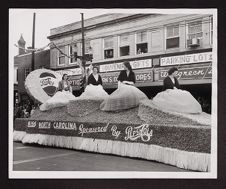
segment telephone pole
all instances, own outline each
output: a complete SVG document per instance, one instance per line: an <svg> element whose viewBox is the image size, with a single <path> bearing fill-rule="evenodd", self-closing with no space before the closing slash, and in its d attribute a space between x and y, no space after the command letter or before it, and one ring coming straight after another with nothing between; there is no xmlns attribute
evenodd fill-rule
<svg viewBox="0 0 226 189"><path fill-rule="evenodd" d="M32 49L36 48L35 47L35 23L36 13L34 13L33 16L33 24L32 39ZM32 51L32 56L31 67L31 71L33 71L35 67L35 51Z"/></svg>
<svg viewBox="0 0 226 189"><path fill-rule="evenodd" d="M84 30L84 17L82 12L81 15L81 22L82 20L81 25L82 40L82 65L85 69L86 60L85 62L85 45Z"/></svg>
<svg viewBox="0 0 226 189"><path fill-rule="evenodd" d="M86 71L85 66L86 62L85 57L85 46L84 31L84 20L83 13L81 13L81 25L82 41L82 50L81 63L82 61L81 65L82 64L81 66L83 67L83 71L82 76L80 82L80 91L81 93L84 92L86 81Z"/></svg>

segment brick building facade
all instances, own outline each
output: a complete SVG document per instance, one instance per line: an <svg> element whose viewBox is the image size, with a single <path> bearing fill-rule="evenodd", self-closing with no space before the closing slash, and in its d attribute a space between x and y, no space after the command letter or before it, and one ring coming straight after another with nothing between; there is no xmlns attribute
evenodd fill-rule
<svg viewBox="0 0 226 189"><path fill-rule="evenodd" d="M107 14L85 20L84 24L85 28L86 53L92 53L93 57L93 64L98 65L104 82L103 83L104 88L115 88L117 85L116 81L117 75L122 68L121 63L126 60L130 61L135 69L137 76L137 87L144 87L161 86L167 70L172 66L178 66L181 72L179 77L181 85L211 84L212 52L213 30L212 15L202 14L173 14L169 15L163 14ZM69 55L76 53L81 56L82 43L81 45L81 22L78 22L63 26L52 29L48 38L58 46L64 52ZM56 48L50 48L50 68L62 72L66 72L73 76L71 78L75 91L80 72L75 60L62 55Z"/></svg>

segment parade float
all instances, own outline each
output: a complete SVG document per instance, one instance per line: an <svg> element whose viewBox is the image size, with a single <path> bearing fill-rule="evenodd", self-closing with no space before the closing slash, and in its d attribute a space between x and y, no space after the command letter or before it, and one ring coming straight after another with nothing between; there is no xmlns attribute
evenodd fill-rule
<svg viewBox="0 0 226 189"><path fill-rule="evenodd" d="M48 111L40 111L38 108L30 118L22 118L14 120L14 141L18 141L25 144L32 143L43 145L102 153L152 160L176 166L180 168L197 171L210 172L211 140L211 116L205 113L197 114L186 114L163 111L153 104L151 100L145 100L141 101L138 107L116 112L105 112L100 110L99 107L103 99L94 98L96 99L80 99L71 101L65 106L55 108ZM26 79L25 85L27 90L30 95L41 103L45 102L49 98L56 92L58 83L61 76L52 71L44 69L39 69L30 73Z"/></svg>

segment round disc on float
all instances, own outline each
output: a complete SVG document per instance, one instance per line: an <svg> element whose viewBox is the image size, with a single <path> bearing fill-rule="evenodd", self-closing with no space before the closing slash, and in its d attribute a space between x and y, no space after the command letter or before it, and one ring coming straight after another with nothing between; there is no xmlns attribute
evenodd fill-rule
<svg viewBox="0 0 226 189"><path fill-rule="evenodd" d="M61 80L62 76L59 74L51 70L45 69L38 69L33 71L26 77L25 84L25 88L28 94L36 100L42 103L43 103L53 96L57 91L59 81Z"/></svg>

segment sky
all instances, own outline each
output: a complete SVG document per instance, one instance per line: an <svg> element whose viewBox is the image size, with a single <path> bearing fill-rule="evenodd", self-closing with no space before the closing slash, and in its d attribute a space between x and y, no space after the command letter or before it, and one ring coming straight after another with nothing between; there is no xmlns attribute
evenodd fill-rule
<svg viewBox="0 0 226 189"><path fill-rule="evenodd" d="M86 19L103 14L108 13L110 10L105 10L71 9L9 9L9 64L13 64L13 57L18 54L18 48L13 44L16 44L20 38L21 34L26 42L26 48L32 46L32 37L33 17L33 13L36 13L35 34L35 48L40 48L45 46L50 42L47 38L50 34L50 29L64 25L79 21L81 20L81 14L79 13L84 13L84 19Z"/></svg>

